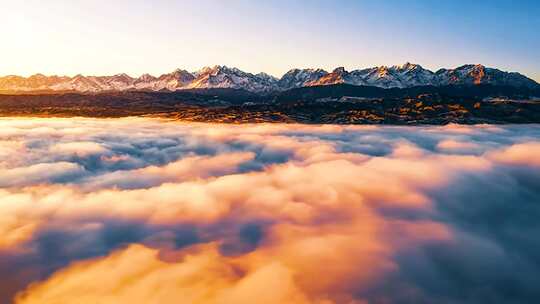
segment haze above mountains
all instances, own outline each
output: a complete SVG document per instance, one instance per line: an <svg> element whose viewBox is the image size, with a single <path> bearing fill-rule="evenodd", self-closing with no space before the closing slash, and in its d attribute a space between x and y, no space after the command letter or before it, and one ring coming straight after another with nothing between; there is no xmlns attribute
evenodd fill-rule
<svg viewBox="0 0 540 304"><path fill-rule="evenodd" d="M468 64L452 69L441 69L435 72L428 70L417 64L406 63L400 66L384 66L348 71L341 67L330 72L320 69L292 69L286 73L279 79L265 73L254 74L225 66L206 67L196 72L190 72L180 69L157 77L147 74L134 78L126 74L119 74L112 76L89 76L77 75L73 77L61 76L48 76L37 74L29 77L11 76L0 77L0 91L20 92L63 91L70 91L92 93L116 91L142 90L147 91L174 91L190 89L207 89L218 88L241 89L258 93L268 93L278 91L283 91L295 88L339 84L348 84L360 86L371 86L383 88L408 88L418 86L435 86L489 84L503 86L536 89L540 88L540 84L522 74L514 72L507 72L477 64L477 65Z"/></svg>

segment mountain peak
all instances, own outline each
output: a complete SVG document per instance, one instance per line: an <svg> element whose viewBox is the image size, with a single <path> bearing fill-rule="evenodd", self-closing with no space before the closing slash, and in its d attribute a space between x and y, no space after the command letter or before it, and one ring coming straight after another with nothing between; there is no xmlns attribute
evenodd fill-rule
<svg viewBox="0 0 540 304"><path fill-rule="evenodd" d="M235 68L231 68L225 65L215 65L211 67L208 66L203 68L194 74L199 75L210 75L215 76L221 73L236 73L241 72L239 69Z"/></svg>
<svg viewBox="0 0 540 304"><path fill-rule="evenodd" d="M320 68L316 69L309 68L305 69L300 69L296 68L290 70L279 79L278 83L278 87L283 90L311 85L316 81L328 74L328 72Z"/></svg>
<svg viewBox="0 0 540 304"><path fill-rule="evenodd" d="M37 73L32 75L28 78L42 78L46 77L46 76L40 73Z"/></svg>
<svg viewBox="0 0 540 304"><path fill-rule="evenodd" d="M332 73L339 74L344 74L348 73L345 69L344 67L339 67L335 68L332 72Z"/></svg>
<svg viewBox="0 0 540 304"><path fill-rule="evenodd" d="M39 90L88 92L136 90L171 91L193 88L223 88L242 89L254 92L260 92L281 91L306 86L342 84L373 86L384 88L401 88L417 86L471 85L488 84L539 89L540 85L533 80L516 72L507 72L477 64L466 64L453 69L440 69L435 73L416 64L408 62L402 65L384 66L348 71L343 67L337 67L331 72L318 68L291 69L279 79L265 73L252 74L236 68L231 68L224 65L207 66L196 72L191 73L183 69L177 69L170 73L155 77L149 74L144 74L137 78L133 78L124 73L108 76L84 76L80 74L72 77L62 76L46 76L39 73L26 78L16 75L0 77L0 90L25 92Z"/></svg>
<svg viewBox="0 0 540 304"><path fill-rule="evenodd" d="M272 81L277 82L278 80L277 78L264 72L261 72L257 74L254 76L261 78L261 79L265 79L269 81Z"/></svg>
<svg viewBox="0 0 540 304"><path fill-rule="evenodd" d="M380 78L386 77L389 73L389 69L388 66L381 66L377 68L377 73Z"/></svg>
<svg viewBox="0 0 540 304"><path fill-rule="evenodd" d="M155 78L154 76L148 73L146 73L142 74L139 78L140 79L148 79Z"/></svg>
<svg viewBox="0 0 540 304"><path fill-rule="evenodd" d="M460 66L455 69L456 70L474 69L485 69L486 67L484 65L480 64L467 64Z"/></svg>
<svg viewBox="0 0 540 304"><path fill-rule="evenodd" d="M418 69L423 69L420 64L415 64L408 62L407 62L402 65L397 67L398 70L404 70L408 71Z"/></svg>
<svg viewBox="0 0 540 304"><path fill-rule="evenodd" d="M184 69L178 68L177 68L170 73L182 73L189 72Z"/></svg>
<svg viewBox="0 0 540 304"><path fill-rule="evenodd" d="M125 73L120 73L113 76L119 77L123 77L130 78L132 77Z"/></svg>

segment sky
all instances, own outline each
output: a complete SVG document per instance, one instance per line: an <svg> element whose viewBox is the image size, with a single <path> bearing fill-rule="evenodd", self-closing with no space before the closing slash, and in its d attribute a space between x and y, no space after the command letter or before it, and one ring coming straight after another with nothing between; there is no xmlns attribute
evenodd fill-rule
<svg viewBox="0 0 540 304"><path fill-rule="evenodd" d="M473 1L399 1L395 0L379 1L285 1L234 1L108 0L81 1L65 0L36 0L14 1L1 0L0 5L2 34L0 52L0 75L16 74L26 76L36 73L66 75L108 75L123 73L138 76L144 73L159 75L179 68L195 71L205 66L222 65L233 66L252 73L265 72L279 77L291 68L319 67L329 70L341 66L352 69L412 62L434 70L443 67L450 68L469 63L479 63L509 71L518 71L540 82L540 1L485 0Z"/></svg>

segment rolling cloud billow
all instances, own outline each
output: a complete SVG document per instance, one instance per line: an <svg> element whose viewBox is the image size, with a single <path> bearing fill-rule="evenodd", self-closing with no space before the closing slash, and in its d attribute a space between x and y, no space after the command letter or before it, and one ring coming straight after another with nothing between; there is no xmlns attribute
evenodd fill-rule
<svg viewBox="0 0 540 304"><path fill-rule="evenodd" d="M540 300L540 221L540 125L408 127L261 124L249 125L190 124L156 119L5 119L0 120L0 303L84 303L214 303L299 303L533 303Z"/></svg>

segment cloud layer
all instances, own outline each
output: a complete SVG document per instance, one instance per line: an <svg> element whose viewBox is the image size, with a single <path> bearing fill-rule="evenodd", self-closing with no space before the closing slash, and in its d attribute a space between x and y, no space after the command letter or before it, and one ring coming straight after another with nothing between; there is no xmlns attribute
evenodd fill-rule
<svg viewBox="0 0 540 304"><path fill-rule="evenodd" d="M540 222L540 126L487 126L403 127L283 125L277 124L235 125L189 124L161 120L133 119L0 119L0 303L67 303L76 299L80 303L178 303L243 303L307 303L531 303L540 298L540 237Z"/></svg>

